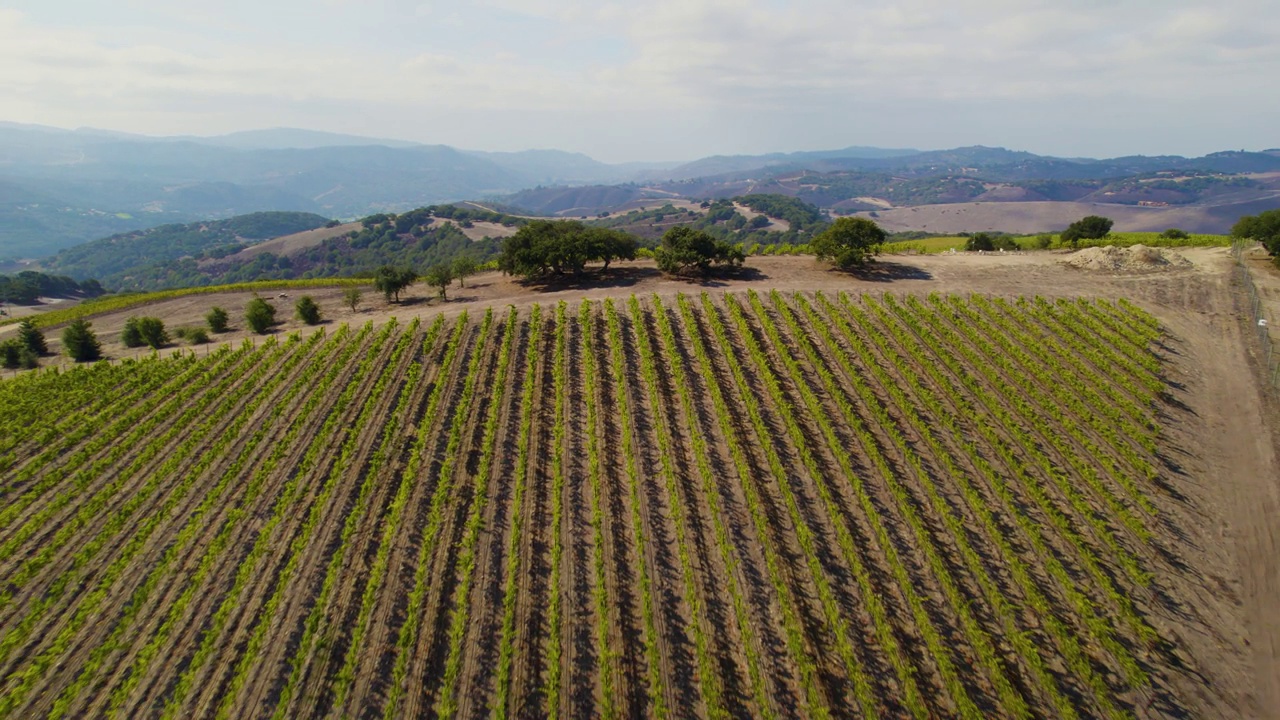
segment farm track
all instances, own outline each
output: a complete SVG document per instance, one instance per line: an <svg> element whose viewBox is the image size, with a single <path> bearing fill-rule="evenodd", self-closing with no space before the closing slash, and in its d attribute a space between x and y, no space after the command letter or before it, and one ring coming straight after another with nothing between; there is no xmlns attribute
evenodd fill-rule
<svg viewBox="0 0 1280 720"><path fill-rule="evenodd" d="M601 457L608 449L605 418L602 408L615 406L605 401L609 388L599 354L605 343L600 316L589 303L584 303L578 316L579 337L578 360L581 369L580 396L584 403L584 443L588 448L588 483L595 550L596 639L602 667L602 680L607 672L610 678L601 693L605 716L633 717L645 714L642 673L636 661L645 655L633 620L640 616L632 589L638 585L628 571L633 565L628 556L634 552L629 541L635 531L630 525L631 514L623 510L618 491L626 486L616 474L609 473L609 459Z"/></svg>
<svg viewBox="0 0 1280 720"><path fill-rule="evenodd" d="M7 504L0 518L0 717L847 717L1177 717L1197 714L1196 679L1212 671L1182 649L1191 596L1215 592L1182 564L1179 542L1195 509L1169 511L1186 481L1166 461L1194 419L1164 399L1171 342L1152 317L1123 302L940 296L840 297L746 293L561 304L366 328L84 373L118 396L111 402L63 378L39 379L52 407L93 425L85 432L70 418L42 418L0 450Z"/></svg>
<svg viewBox="0 0 1280 720"><path fill-rule="evenodd" d="M761 377L760 395L769 399L768 405L780 429L776 437L787 438L805 472L795 472L786 492L794 496L792 513L812 537L825 539L828 544L813 565L813 576L829 589L820 588L829 625L842 626L839 588L854 586L853 577L869 575L856 543L879 549L867 555L880 560L903 592L904 605L910 609L912 619L923 630L921 638L929 648L920 652L934 660L943 692L959 709L971 701L974 688L961 689L949 675L946 652L964 652L963 640L957 635L929 642L931 627L952 628L957 624L953 618L931 618L929 611L943 612L939 592L917 558L919 539L885 532L881 518L895 519L895 503L880 482L872 485L869 493L843 447L811 390L804 403L796 397L796 372L786 364L793 358L778 354L771 361L761 346L769 347L759 329L752 327L739 303L725 296L725 311L734 328L737 345L750 350L742 360ZM868 682L853 649L846 645L842 653L850 684ZM827 477L843 476L856 482L831 484ZM879 446L863 444L863 453L880 453ZM876 592L864 584L863 598ZM833 442L822 443L824 431ZM866 702L866 689L858 695ZM821 431L813 426L817 422L823 423Z"/></svg>
<svg viewBox="0 0 1280 720"><path fill-rule="evenodd" d="M667 547L667 530L654 520L654 498L642 492L640 478L645 469L637 427L647 427L640 418L641 409L625 378L638 376L637 371L627 368L632 355L625 343L620 315L611 301L605 305L597 362L602 370L603 405L618 409L613 413L605 413L603 443L606 448L619 448L622 452L608 457L610 475L628 514L635 560L634 585L638 590L636 601L637 633L642 633L643 646L632 658L646 675L645 715L665 718L676 703L680 675L673 669L672 623L668 617L669 599L663 578L670 559L658 554Z"/></svg>
<svg viewBox="0 0 1280 720"><path fill-rule="evenodd" d="M589 469L584 388L580 358L580 336L582 328L574 319L572 308L566 311L565 390L565 443L570 450L565 452L562 502L564 553L561 566L559 591L564 634L561 691L565 718L613 715L612 711L601 706L603 685L614 682L616 673L608 665L608 659L596 633L599 623L595 598L594 554L601 551L593 534L592 511L593 499Z"/></svg>
<svg viewBox="0 0 1280 720"><path fill-rule="evenodd" d="M419 413L418 406L425 400L432 385L420 376L422 365L419 355L410 349L408 360L411 364L405 375L394 381L387 393L397 396L396 407L389 412L397 414L385 423L371 422L369 431L380 437L375 453L358 466L365 484L372 483L367 503L368 511L362 523L351 526L349 551L331 567L342 579L327 607L314 607L312 617L317 618L318 645L314 655L307 656L295 672L301 689L296 693L297 706L281 708L288 714L322 714L334 698L327 696L327 684L343 670L351 630L358 623L365 582L371 581L370 573L381 543L381 526L385 524L398 485L394 482L395 464L405 451L414 429L413 417ZM418 337L408 340L411 347L422 344ZM255 707L251 704L243 711L252 714Z"/></svg>
<svg viewBox="0 0 1280 720"><path fill-rule="evenodd" d="M382 524L395 530L399 523L388 521L388 514L394 511L392 498L399 495L398 484L393 482L397 463L406 451L416 429L414 421L434 384L422 377L424 365L420 353L411 348L424 344L415 336L409 340L409 368L404 376L395 380L387 391L398 398L385 423L371 422L368 430L380 438L375 452L360 463L358 472L363 478L361 493L368 511L361 522L353 524L349 516L344 530L344 547L350 546L349 552L332 560L324 585L329 585L334 577L342 578L327 605L314 607L306 622L307 631L316 637L315 651L302 662L294 661L290 684L296 683L301 688L289 694L298 705L277 705L276 712L317 714L335 701L328 683L335 677L348 678L349 674L346 664L350 642L363 623L365 588L361 583L375 582L372 572L382 545ZM349 689L349 682L339 682L342 693Z"/></svg>
<svg viewBox="0 0 1280 720"><path fill-rule="evenodd" d="M401 645L396 667L406 667L407 684L401 688L405 694L403 713L412 717L428 713L439 689L426 683L442 675L449 604L457 582L456 572L457 548L473 496L465 480L469 475L467 457L471 448L478 444L477 431L481 429L482 403L475 402L477 389L486 389L497 357L496 351L500 330L490 313L479 330L481 339L472 353L464 385L451 414L449 440L435 469L437 492L444 490L443 503L435 508L441 519L426 528L422 537L426 552L420 553L414 593L422 599L418 617L409 617L421 623L411 646ZM383 712L389 712L393 709L389 704Z"/></svg>
<svg viewBox="0 0 1280 720"><path fill-rule="evenodd" d="M656 305L648 314L638 302L631 302L631 317L641 355L662 354L672 360L670 364L653 361L654 376L649 383L649 409L655 411L654 433L672 432L672 471L686 470L674 479L684 503L671 497L672 505L682 509L695 551L694 570L701 570L694 593L696 604L704 607L705 619L719 648L708 647L704 652L718 652L723 703L729 715L745 715L753 705L756 716L777 716L774 701L786 703L785 696L792 691L783 672L786 662L777 658L783 641L772 633L777 628L776 613L766 597L761 607L753 607L754 588L760 588L759 561L745 549L755 546L746 538L736 543L727 525L723 502L715 486L714 466L723 466L723 460L713 451L714 430L696 408L686 403L692 394L686 369L691 365L664 309ZM768 687L769 678L780 684ZM734 526L746 530L746 523ZM672 398L665 405L661 398Z"/></svg>

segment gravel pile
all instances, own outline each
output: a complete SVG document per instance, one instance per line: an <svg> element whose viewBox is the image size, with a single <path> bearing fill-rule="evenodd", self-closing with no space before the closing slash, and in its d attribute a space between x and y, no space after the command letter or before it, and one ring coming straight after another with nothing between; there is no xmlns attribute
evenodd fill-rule
<svg viewBox="0 0 1280 720"><path fill-rule="evenodd" d="M1065 265L1083 270L1122 273L1148 273L1184 269L1192 267L1193 263L1179 253L1167 249L1150 247L1139 244L1128 247L1105 246L1089 248L1075 252L1060 262Z"/></svg>

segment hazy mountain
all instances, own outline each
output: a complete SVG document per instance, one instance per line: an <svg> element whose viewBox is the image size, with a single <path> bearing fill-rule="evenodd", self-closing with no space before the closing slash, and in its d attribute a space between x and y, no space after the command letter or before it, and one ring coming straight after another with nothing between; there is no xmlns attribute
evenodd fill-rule
<svg viewBox="0 0 1280 720"><path fill-rule="evenodd" d="M494 152L466 151L471 155L487 160L523 178L532 185L556 185L592 183L616 183L630 180L636 174L634 169L610 165L595 160L584 154L553 150L528 150L519 152Z"/></svg>
<svg viewBox="0 0 1280 720"><path fill-rule="evenodd" d="M291 128L266 129L236 132L220 136L204 137L180 137L175 139L222 147L242 149L308 149L351 146L369 146L373 145L395 148L412 148L421 144L405 141Z"/></svg>
<svg viewBox="0 0 1280 720"><path fill-rule="evenodd" d="M170 223L223 218L262 210L299 211L340 218L530 191L506 202L538 212L591 215L623 202L654 196L706 198L756 193L791 194L823 207L845 210L871 209L858 197L882 198L891 205L960 202L981 197L1005 202L1078 199L1098 191L1131 202L1199 202L1206 188L1108 188L1107 184L1162 172L1246 174L1280 171L1280 152L1225 151L1198 158L1137 156L1107 159L1045 157L1022 151L977 146L928 151L853 146L839 150L710 157L686 163L602 163L582 154L553 150L513 152L460 151L451 147L285 128L250 131L215 137L150 137L86 128L73 130L0 122L0 259L45 256L72 245L108 235ZM1245 186L1210 189L1210 194L1236 193L1232 202L1252 202Z"/></svg>
<svg viewBox="0 0 1280 720"><path fill-rule="evenodd" d="M853 146L841 150L825 151L812 151L758 155L712 156L679 165L668 170L657 170L647 173L651 179L681 180L735 173L747 172L768 168L775 169L808 167L817 163L836 160L877 160L913 156L920 151L908 149L888 149Z"/></svg>
<svg viewBox="0 0 1280 720"><path fill-rule="evenodd" d="M260 212L217 221L207 221L185 224L168 224L143 230L115 235L68 248L41 262L42 268L48 272L82 279L93 277L107 281L113 287L117 287L127 280L128 272L137 268L185 258L214 257L231 253L250 243L318 228L326 224L328 218L308 213L286 212Z"/></svg>
<svg viewBox="0 0 1280 720"><path fill-rule="evenodd" d="M0 259L40 256L105 235L168 223L223 218L255 211L288 210L319 213L332 217L351 217L512 192L541 185L575 185L623 182L662 164L644 163L611 166L581 154L552 150L500 153L459 151L451 147L285 128L241 132L217 137L150 137L90 129L73 130L0 122L0 182L6 190L0 197Z"/></svg>

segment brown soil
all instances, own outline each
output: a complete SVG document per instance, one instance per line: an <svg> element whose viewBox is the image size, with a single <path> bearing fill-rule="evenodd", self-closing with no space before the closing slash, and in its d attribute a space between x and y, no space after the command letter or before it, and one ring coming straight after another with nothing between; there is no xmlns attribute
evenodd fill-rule
<svg viewBox="0 0 1280 720"><path fill-rule="evenodd" d="M1023 234L1060 231L1076 220L1089 215L1102 215L1114 219L1116 231L1159 231L1174 227L1197 233L1227 233L1235 218L1275 206L1275 191L1269 191L1269 198L1235 204L1152 207L1106 203L1047 201L1010 202L1001 201L952 203L876 210L875 221L890 232L919 231L952 234L961 232L998 231Z"/></svg>
<svg viewBox="0 0 1280 720"><path fill-rule="evenodd" d="M206 261L206 263L222 263L234 260L239 261L251 259L256 256L267 252L282 256L289 255L315 246L329 239L362 229L361 223L356 222L339 225L331 228L326 227L279 237L255 244L237 253L216 261Z"/></svg>

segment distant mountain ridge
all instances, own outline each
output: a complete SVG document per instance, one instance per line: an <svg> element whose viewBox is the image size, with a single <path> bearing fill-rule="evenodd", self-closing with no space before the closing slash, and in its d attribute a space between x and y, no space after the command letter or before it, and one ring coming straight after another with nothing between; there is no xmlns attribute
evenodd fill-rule
<svg viewBox="0 0 1280 720"><path fill-rule="evenodd" d="M254 130L213 137L152 137L88 128L73 130L0 122L0 260L45 256L85 241L163 224L218 219L259 211L295 211L343 219L460 200L492 198L536 213L588 215L604 211L614 202L656 197L722 197L759 192L789 193L828 208L857 210L853 184L920 202L963 201L992 191L996 200L1059 199L1047 188L1025 186L1030 182L1085 183L1060 198L1073 200L1101 188L1101 183L1163 171L1239 174L1280 172L1280 150L1218 152L1202 157L1053 158L1022 151L977 146L931 151L854 146L838 150L709 157L685 163L603 163L582 154L553 150L491 152L291 128ZM818 178L813 188L789 188L803 178Z"/></svg>

